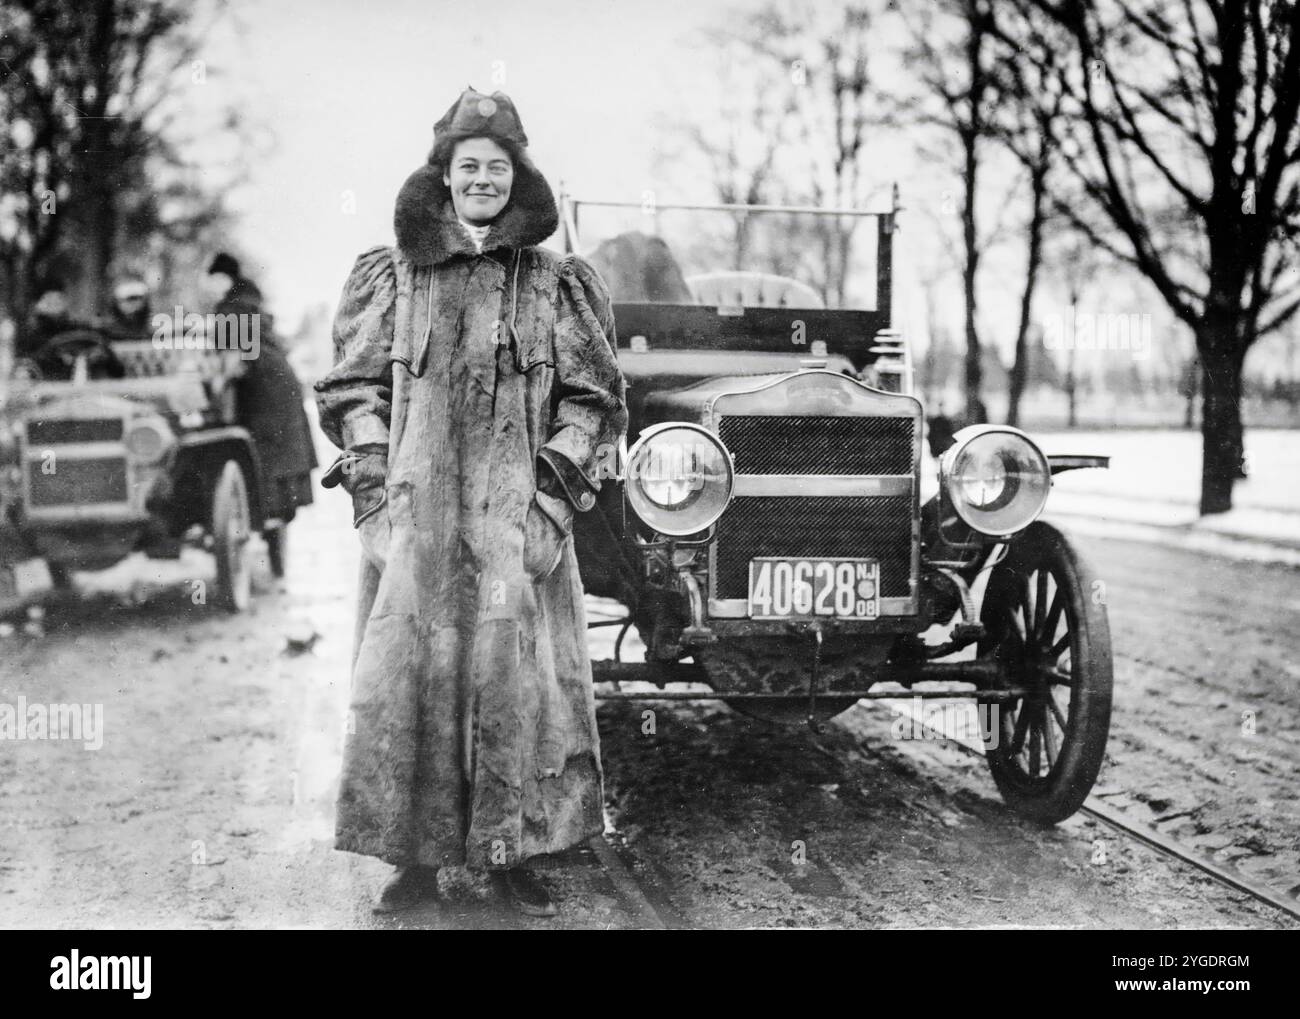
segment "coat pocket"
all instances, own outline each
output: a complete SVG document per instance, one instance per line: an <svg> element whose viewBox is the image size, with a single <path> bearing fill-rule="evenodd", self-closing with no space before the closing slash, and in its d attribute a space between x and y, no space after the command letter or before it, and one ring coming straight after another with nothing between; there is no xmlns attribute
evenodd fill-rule
<svg viewBox="0 0 1300 1019"><path fill-rule="evenodd" d="M357 526L358 534L364 556L373 565L382 570L386 563L388 546L391 539L392 528L386 500L363 518Z"/></svg>
<svg viewBox="0 0 1300 1019"><path fill-rule="evenodd" d="M408 481L398 481L387 485L385 491L385 499L388 509L389 520L394 524L399 526L410 527L415 525L415 518L413 502L414 486Z"/></svg>
<svg viewBox="0 0 1300 1019"><path fill-rule="evenodd" d="M544 366L554 368L555 361L552 332L536 323L529 323L528 328L516 328L510 339L515 352L516 370L521 374L525 374L533 369Z"/></svg>
<svg viewBox="0 0 1300 1019"><path fill-rule="evenodd" d="M401 364L412 377L419 377L423 372L428 355L431 338L431 313L433 298L434 277L431 269L422 286L415 282L413 294L400 288L397 297L394 334L389 356L390 362Z"/></svg>
<svg viewBox="0 0 1300 1019"><path fill-rule="evenodd" d="M538 491L529 506L525 523L525 567L532 580L540 580L550 575L559 564L564 545L570 539L573 510L566 500Z"/></svg>
<svg viewBox="0 0 1300 1019"><path fill-rule="evenodd" d="M344 451L325 472L321 479L321 485L326 488L341 487L352 497L354 512L353 527L357 527L386 503L385 488L387 472L386 456L379 454Z"/></svg>
<svg viewBox="0 0 1300 1019"><path fill-rule="evenodd" d="M402 365L412 377L419 377L422 373L427 356L430 334L427 328L419 331L419 336L414 335L413 330L401 329L396 331L389 357L390 362Z"/></svg>
<svg viewBox="0 0 1300 1019"><path fill-rule="evenodd" d="M554 368L556 364L554 327L555 317L553 274L546 273L543 268L533 265L520 281L509 283L512 294L512 311L506 321L517 370L522 374L543 366Z"/></svg>

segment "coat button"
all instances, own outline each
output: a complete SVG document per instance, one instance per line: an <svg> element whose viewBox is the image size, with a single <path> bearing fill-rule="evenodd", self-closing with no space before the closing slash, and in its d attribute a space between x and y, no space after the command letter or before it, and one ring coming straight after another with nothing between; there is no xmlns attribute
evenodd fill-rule
<svg viewBox="0 0 1300 1019"><path fill-rule="evenodd" d="M595 497L590 493L582 493L578 500L579 508L584 511L590 510L595 504Z"/></svg>

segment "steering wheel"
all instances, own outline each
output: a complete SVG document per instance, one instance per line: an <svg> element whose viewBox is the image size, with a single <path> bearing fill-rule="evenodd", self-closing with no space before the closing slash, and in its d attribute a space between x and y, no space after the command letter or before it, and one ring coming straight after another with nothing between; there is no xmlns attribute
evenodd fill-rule
<svg viewBox="0 0 1300 1019"><path fill-rule="evenodd" d="M120 378L125 376L125 369L106 338L96 331L82 328L57 334L47 341L36 355L34 359L47 377L71 379L78 358L85 356L89 377L108 378Z"/></svg>

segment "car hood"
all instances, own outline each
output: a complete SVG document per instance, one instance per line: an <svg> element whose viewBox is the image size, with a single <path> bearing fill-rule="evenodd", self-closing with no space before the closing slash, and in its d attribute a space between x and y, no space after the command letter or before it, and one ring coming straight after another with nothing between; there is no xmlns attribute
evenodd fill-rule
<svg viewBox="0 0 1300 1019"><path fill-rule="evenodd" d="M67 382L14 382L6 395L3 408L6 415L39 413L43 417L67 416L72 417L121 415L147 408L164 415L178 415L207 408L209 400L200 377L171 375L152 378L132 378L117 380L94 380L79 384Z"/></svg>
<svg viewBox="0 0 1300 1019"><path fill-rule="evenodd" d="M671 420L703 423L710 402L719 395L760 388L778 378L807 369L807 354L789 353L700 351L696 352L670 351L635 353L620 350L620 366L627 381L631 436L650 425ZM854 376L853 364L843 356L832 355L814 360L827 371Z"/></svg>

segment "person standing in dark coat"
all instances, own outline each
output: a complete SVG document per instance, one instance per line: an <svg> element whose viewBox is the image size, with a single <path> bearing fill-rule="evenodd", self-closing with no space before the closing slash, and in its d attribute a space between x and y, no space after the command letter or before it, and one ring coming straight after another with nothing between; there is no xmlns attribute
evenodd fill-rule
<svg viewBox="0 0 1300 1019"><path fill-rule="evenodd" d="M222 252L215 256L209 268L209 275L216 278L220 288L224 290L224 295L218 302L215 309L217 314L255 314L260 316L260 322L264 333L273 333L274 318L263 309L264 300L261 291L254 282L243 275L239 261L228 253Z"/></svg>
<svg viewBox="0 0 1300 1019"><path fill-rule="evenodd" d="M318 465L305 407L302 387L274 333L272 317L262 310L262 291L242 274L238 260L224 252L217 255L209 267L209 275L227 278L225 293L214 309L217 315L257 316L260 343L258 354L238 384L239 417L256 441L260 461L266 516L287 522L294 517L297 507L312 503L310 472Z"/></svg>

